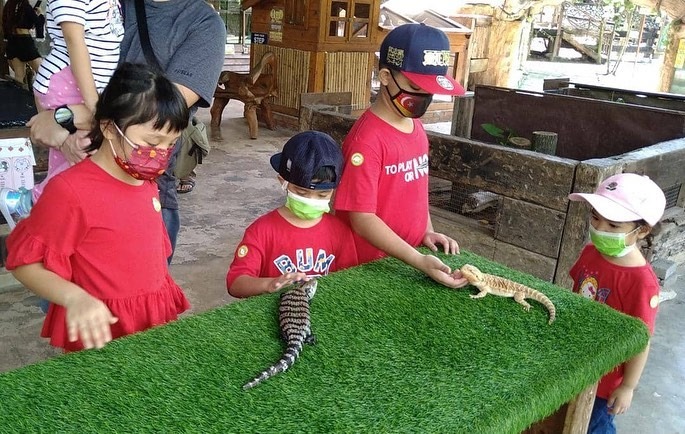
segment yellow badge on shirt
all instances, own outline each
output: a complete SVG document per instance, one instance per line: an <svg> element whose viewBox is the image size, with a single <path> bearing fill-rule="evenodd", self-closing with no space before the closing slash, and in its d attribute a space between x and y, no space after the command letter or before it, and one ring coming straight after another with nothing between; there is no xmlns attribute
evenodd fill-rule
<svg viewBox="0 0 685 434"><path fill-rule="evenodd" d="M160 212L161 210L161 204L157 197L153 197L152 200L153 207L156 212Z"/></svg>
<svg viewBox="0 0 685 434"><path fill-rule="evenodd" d="M659 302L659 297L658 295L654 295L650 300L650 306L651 308L655 308L658 306Z"/></svg>
<svg viewBox="0 0 685 434"><path fill-rule="evenodd" d="M354 153L351 157L350 161L352 165L357 166L359 166L363 164L364 160L364 156L360 153Z"/></svg>
<svg viewBox="0 0 685 434"><path fill-rule="evenodd" d="M248 247L246 245L242 245L238 248L237 252L237 256L241 258L245 257L247 255L248 251Z"/></svg>

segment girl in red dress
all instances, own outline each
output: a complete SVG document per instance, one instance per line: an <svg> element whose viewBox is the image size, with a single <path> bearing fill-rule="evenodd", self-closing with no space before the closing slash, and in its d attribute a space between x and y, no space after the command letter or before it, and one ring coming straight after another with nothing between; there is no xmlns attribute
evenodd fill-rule
<svg viewBox="0 0 685 434"><path fill-rule="evenodd" d="M183 95L168 79L144 65L123 64L116 70L97 103L90 145L86 150L91 156L53 178L27 218L19 222L6 241L9 252L6 268L27 288L51 303L40 335L50 338L50 344L68 351L103 347L110 340L174 320L190 306L181 289L170 276L167 265L171 247L162 219L157 186L154 179L166 169L173 145L188 123L189 113Z"/></svg>

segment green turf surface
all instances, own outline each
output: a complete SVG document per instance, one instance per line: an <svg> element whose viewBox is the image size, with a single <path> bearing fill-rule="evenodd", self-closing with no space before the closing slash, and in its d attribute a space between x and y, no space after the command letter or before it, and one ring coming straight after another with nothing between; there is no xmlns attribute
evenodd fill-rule
<svg viewBox="0 0 685 434"><path fill-rule="evenodd" d="M480 300L469 299L475 288L448 290L396 260L387 259L321 278L312 306L312 324L318 343L305 349L292 369L246 392L240 387L280 357L283 347L277 334L277 294L251 298L111 343L102 350L67 355L0 375L0 432L285 432L394 432L517 433L551 413L620 362L643 350L649 335L643 323L527 275L510 270L465 251L460 256L441 257L454 268L468 261L485 271L505 275L545 292L557 307L557 321L548 326L546 308L534 301L528 314L510 298L490 296Z"/></svg>

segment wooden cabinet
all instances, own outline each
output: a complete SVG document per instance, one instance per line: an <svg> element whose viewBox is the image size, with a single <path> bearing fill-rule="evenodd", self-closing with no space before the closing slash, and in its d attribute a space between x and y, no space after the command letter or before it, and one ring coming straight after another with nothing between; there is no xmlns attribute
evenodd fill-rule
<svg viewBox="0 0 685 434"><path fill-rule="evenodd" d="M370 0L329 0L326 9L325 22L323 28L327 31L323 38L327 42L367 42L370 38L373 13L373 2Z"/></svg>

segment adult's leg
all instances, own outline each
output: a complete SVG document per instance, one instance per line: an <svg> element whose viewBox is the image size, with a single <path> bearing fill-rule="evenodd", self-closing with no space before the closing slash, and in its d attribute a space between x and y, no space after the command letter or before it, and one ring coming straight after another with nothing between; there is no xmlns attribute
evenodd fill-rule
<svg viewBox="0 0 685 434"><path fill-rule="evenodd" d="M178 233L180 229L180 214L178 209L162 208L162 215L163 219L171 244L172 248L172 252L168 259L168 263L170 264L172 260L174 254Z"/></svg>
<svg viewBox="0 0 685 434"><path fill-rule="evenodd" d="M26 63L22 61L16 57L8 60L11 67L14 72L14 79L20 83L20 84L24 84L26 73Z"/></svg>
<svg viewBox="0 0 685 434"><path fill-rule="evenodd" d="M38 57L28 62L34 72L34 74L37 74L39 68L42 61L42 57Z"/></svg>

